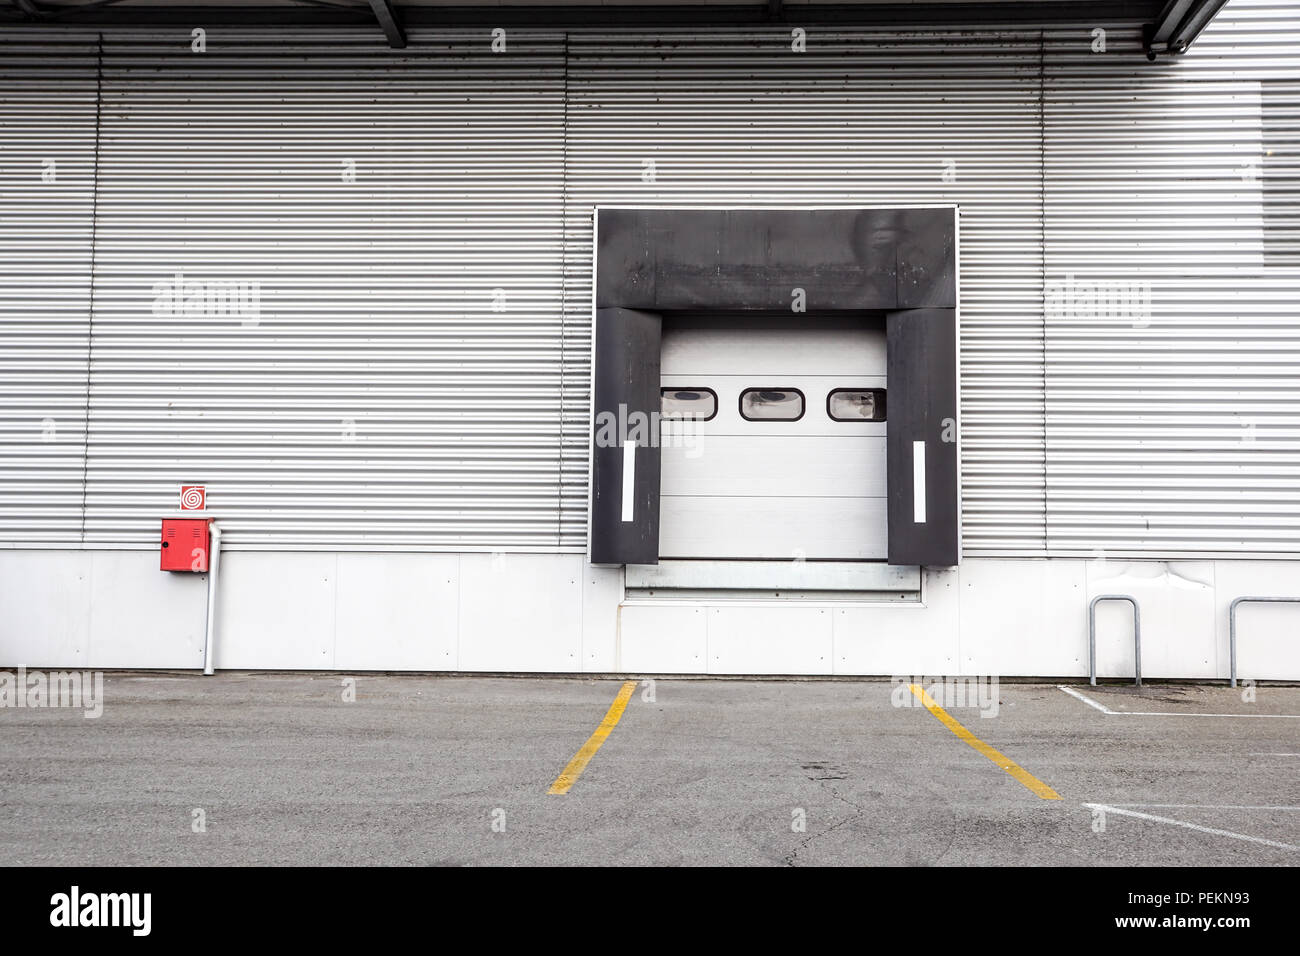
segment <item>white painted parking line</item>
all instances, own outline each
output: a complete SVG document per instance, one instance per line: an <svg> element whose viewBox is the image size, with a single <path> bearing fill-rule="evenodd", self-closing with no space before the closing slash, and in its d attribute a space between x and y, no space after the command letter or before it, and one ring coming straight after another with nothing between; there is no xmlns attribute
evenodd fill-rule
<svg viewBox="0 0 1300 956"><path fill-rule="evenodd" d="M1064 686L1058 686L1059 689L1072 696L1084 702L1090 706L1106 714L1115 714L1116 712L1072 689Z"/></svg>
<svg viewBox="0 0 1300 956"><path fill-rule="evenodd" d="M1165 809L1217 809L1240 810L1287 811L1300 812L1300 806L1252 805L1212 805L1190 804L1115 804L1110 806L1126 808Z"/></svg>
<svg viewBox="0 0 1300 956"><path fill-rule="evenodd" d="M1058 689L1084 702L1105 714L1111 716L1181 717L1236 718L1253 718L1300 719L1300 715L1278 714L1235 714L1211 713L1115 711L1071 688L1058 684Z"/></svg>
<svg viewBox="0 0 1300 956"><path fill-rule="evenodd" d="M1148 814L1112 805L1084 803L1083 807L1108 813L1176 826L1200 832L1268 846L1294 852L1300 852L1300 846L1280 842L1210 827L1206 827L1152 814Z"/></svg>
<svg viewBox="0 0 1300 956"><path fill-rule="evenodd" d="M1252 752L1248 755L1257 756L1293 757L1300 757L1300 753L1295 753L1279 752L1275 753L1265 752Z"/></svg>

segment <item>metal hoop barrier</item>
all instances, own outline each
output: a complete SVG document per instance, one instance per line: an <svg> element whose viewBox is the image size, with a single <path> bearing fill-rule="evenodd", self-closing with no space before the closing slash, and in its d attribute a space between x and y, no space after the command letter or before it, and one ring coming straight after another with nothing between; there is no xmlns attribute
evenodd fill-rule
<svg viewBox="0 0 1300 956"><path fill-rule="evenodd" d="M1230 633L1230 686L1234 688L1237 686L1236 653L1236 611L1239 604L1246 603L1300 603L1300 597L1274 597L1242 596L1231 601L1229 613Z"/></svg>
<svg viewBox="0 0 1300 956"><path fill-rule="evenodd" d="M1096 684L1095 645L1095 610L1098 603L1104 601L1126 601L1132 605L1134 621L1135 674L1136 686L1141 686L1140 614L1138 603L1133 596L1118 594L1104 594L1093 598L1089 605L1089 673L1091 686Z"/></svg>

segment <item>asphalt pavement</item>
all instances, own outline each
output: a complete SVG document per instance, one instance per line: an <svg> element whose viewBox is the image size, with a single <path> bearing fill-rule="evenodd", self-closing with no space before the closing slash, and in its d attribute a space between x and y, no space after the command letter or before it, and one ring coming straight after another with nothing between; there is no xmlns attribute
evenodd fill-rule
<svg viewBox="0 0 1300 956"><path fill-rule="evenodd" d="M376 864L1087 865L1294 865L1300 861L1300 687L1127 686L1002 683L977 701L881 680L654 680L480 677L411 675L223 673L216 675L109 673L100 717L69 708L0 708L5 771L0 780L0 856L10 865ZM569 767L568 792L551 793Z"/></svg>

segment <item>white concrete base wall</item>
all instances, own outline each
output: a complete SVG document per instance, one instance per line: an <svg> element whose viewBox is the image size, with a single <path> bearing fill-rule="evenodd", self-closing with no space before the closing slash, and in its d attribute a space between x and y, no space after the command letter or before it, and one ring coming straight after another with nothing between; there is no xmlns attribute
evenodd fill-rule
<svg viewBox="0 0 1300 956"><path fill-rule="evenodd" d="M748 602L624 601L621 570L589 567L581 555L232 552L223 554L215 662L217 669L284 669L724 674L1085 676L1087 672L1087 603L1097 593L1131 593L1141 604L1144 678L1226 678L1228 674L1228 604L1240 595L1300 596L1300 563L1279 561L1161 561L967 559L957 571L927 571L921 605L762 601ZM0 666L197 669L202 665L207 575L161 573L153 551L0 551ZM1300 605L1246 606L1239 610L1238 674L1244 679L1300 679ZM1132 623L1126 603L1099 606L1097 662L1100 676L1127 677L1133 674Z"/></svg>
<svg viewBox="0 0 1300 956"><path fill-rule="evenodd" d="M1088 604L1097 594L1131 594L1141 605L1143 678L1226 678L1229 673L1229 603L1240 595L1300 597L1300 564L1276 561L1114 561L1059 559L968 559L955 571L926 571L921 605L685 604L626 603L620 610L618 669L631 672L716 674L967 675L1086 677L1088 670ZM1300 606L1296 605L1243 605L1238 611L1238 677L1259 679L1300 679ZM1134 672L1132 611L1127 603L1103 602L1097 608L1097 670L1100 677L1131 677Z"/></svg>

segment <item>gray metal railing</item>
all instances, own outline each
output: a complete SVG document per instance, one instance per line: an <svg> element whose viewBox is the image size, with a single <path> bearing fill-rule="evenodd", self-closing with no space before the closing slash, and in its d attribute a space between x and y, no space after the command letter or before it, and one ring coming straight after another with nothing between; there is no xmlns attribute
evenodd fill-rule
<svg viewBox="0 0 1300 956"><path fill-rule="evenodd" d="M1237 687L1236 664L1236 611L1239 604L1246 603L1300 603L1300 597L1275 597L1243 596L1235 599L1231 602L1229 612L1230 634L1230 687Z"/></svg>
<svg viewBox="0 0 1300 956"><path fill-rule="evenodd" d="M1104 594L1094 597L1089 605L1089 673L1091 686L1096 684L1095 647L1096 636L1095 629L1095 610L1098 603L1104 601L1126 601L1132 605L1134 620L1135 676L1137 686L1141 686L1140 613L1137 600L1133 596L1117 594Z"/></svg>

